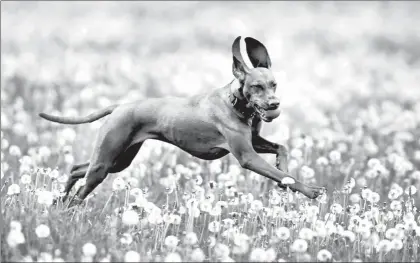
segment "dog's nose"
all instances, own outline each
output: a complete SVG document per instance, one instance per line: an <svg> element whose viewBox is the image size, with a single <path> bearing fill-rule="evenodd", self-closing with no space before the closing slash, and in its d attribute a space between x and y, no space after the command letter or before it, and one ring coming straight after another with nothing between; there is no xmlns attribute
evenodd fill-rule
<svg viewBox="0 0 420 263"><path fill-rule="evenodd" d="M272 100L269 104L269 110L273 110L278 108L280 103L278 100Z"/></svg>

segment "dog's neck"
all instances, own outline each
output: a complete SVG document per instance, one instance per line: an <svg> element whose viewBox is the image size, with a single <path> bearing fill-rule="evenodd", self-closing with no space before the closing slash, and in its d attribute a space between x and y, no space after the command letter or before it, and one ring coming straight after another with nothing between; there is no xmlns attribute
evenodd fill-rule
<svg viewBox="0 0 420 263"><path fill-rule="evenodd" d="M249 120L251 122L256 113L254 109L246 99L242 93L242 84L238 80L234 79L229 85L229 101L232 106L234 111L240 118Z"/></svg>

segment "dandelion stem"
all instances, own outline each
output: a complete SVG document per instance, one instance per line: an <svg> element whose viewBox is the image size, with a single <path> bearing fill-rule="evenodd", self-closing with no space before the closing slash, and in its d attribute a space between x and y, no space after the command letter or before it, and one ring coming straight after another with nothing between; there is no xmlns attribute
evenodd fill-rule
<svg viewBox="0 0 420 263"><path fill-rule="evenodd" d="M102 215L105 209L109 203L111 199L114 195L114 191L113 191L105 204L104 207L101 212L100 215Z"/></svg>

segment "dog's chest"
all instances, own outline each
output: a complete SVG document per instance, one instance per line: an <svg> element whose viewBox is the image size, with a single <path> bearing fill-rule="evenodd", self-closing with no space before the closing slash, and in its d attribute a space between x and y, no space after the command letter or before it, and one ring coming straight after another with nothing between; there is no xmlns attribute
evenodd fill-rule
<svg viewBox="0 0 420 263"><path fill-rule="evenodd" d="M200 158L203 154L218 155L218 151L222 151L217 147L224 143L225 139L212 122L206 119L206 116L203 116L196 112L184 112L172 113L163 119L160 124L163 136L165 140Z"/></svg>

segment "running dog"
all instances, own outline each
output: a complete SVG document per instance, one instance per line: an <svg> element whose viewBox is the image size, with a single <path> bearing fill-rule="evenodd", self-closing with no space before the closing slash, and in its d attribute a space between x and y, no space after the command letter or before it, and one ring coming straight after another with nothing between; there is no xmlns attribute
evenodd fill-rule
<svg viewBox="0 0 420 263"><path fill-rule="evenodd" d="M231 153L243 168L252 171L275 181L279 187L286 188L286 183L283 179L289 177L287 185L292 191L297 191L313 200L324 192L324 187L310 186L294 179L288 173L288 153L285 146L268 141L259 135L262 122L270 122L280 115L280 101L275 95L277 84L271 70L271 60L265 45L250 36L244 39L247 54L253 67L248 67L241 54L240 47L241 36L237 36L232 45L233 62L232 66L233 80L225 86L187 98L170 97L158 98L150 98L126 104L111 106L85 117L61 117L40 113L39 116L50 121L65 124L79 124L92 122L109 115L99 130L89 162L72 166L70 177L65 187L63 201L67 199L70 191L78 179L86 177L86 182L69 203L68 207L78 205L111 173L121 172L129 166L144 142L148 139L159 140L176 146L194 156L206 160L214 160ZM274 166L265 161L259 154L276 154L276 165Z"/></svg>

